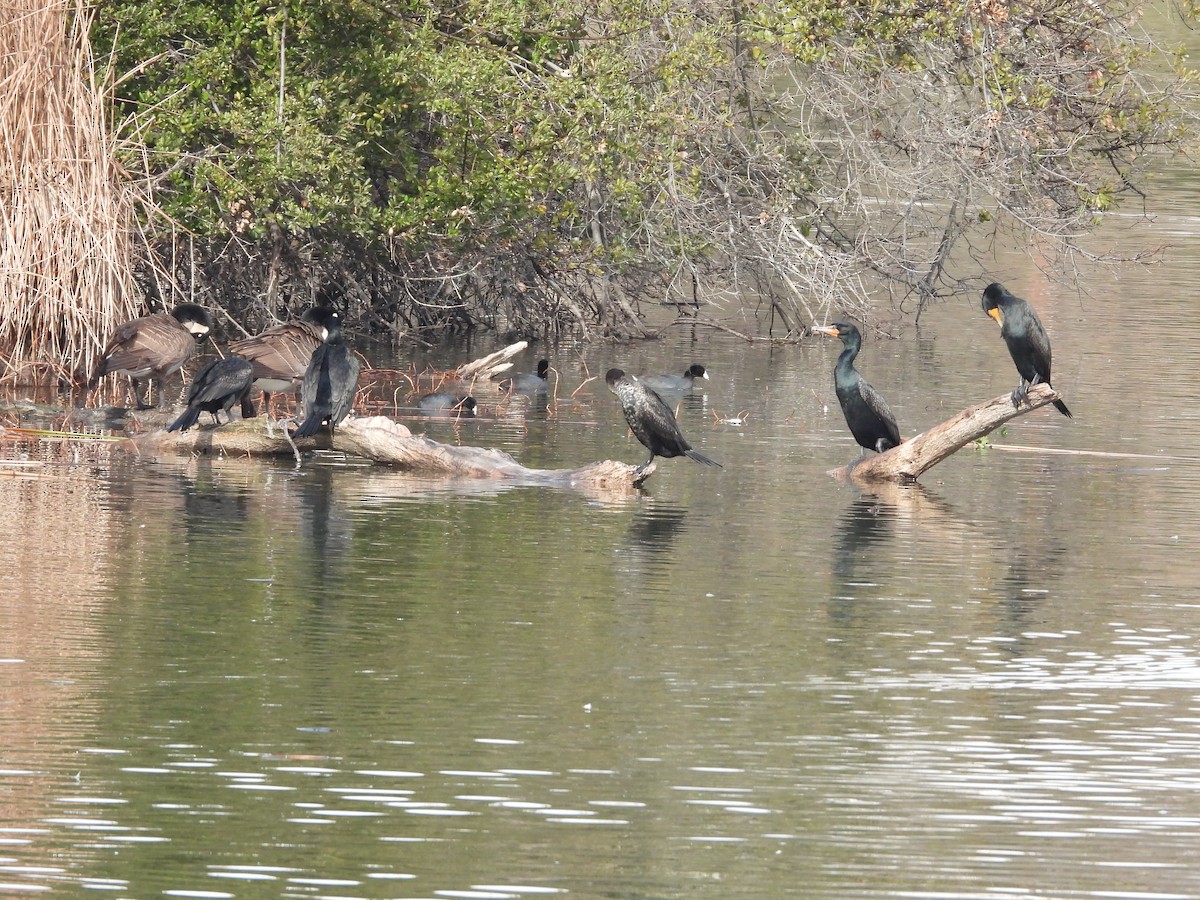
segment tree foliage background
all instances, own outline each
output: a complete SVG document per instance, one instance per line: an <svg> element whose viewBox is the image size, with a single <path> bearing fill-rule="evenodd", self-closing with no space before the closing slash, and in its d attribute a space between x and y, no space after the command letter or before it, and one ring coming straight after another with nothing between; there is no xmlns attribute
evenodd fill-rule
<svg viewBox="0 0 1200 900"><path fill-rule="evenodd" d="M1096 255L1080 242L1103 212L1139 194L1139 178L1150 155L1184 145L1192 112L1190 72L1143 31L1142 6L1123 0L610 0L284 0L230 4L213 0L114 0L98 6L91 40L113 78L125 165L146 186L142 225L153 260L140 276L147 291L167 304L186 295L255 325L318 300L339 302L375 330L484 326L526 332L639 333L644 304L675 303L694 316L716 315L739 305L794 333L831 306L869 319L881 296L914 310L982 274L993 241L1039 239L1042 255L1067 263Z"/></svg>

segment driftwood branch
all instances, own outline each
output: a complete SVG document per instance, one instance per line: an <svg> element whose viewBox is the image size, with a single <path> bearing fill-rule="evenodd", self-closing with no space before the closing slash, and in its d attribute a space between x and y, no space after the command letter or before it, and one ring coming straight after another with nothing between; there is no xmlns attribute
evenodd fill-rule
<svg viewBox="0 0 1200 900"><path fill-rule="evenodd" d="M841 479L849 479L862 482L913 481L928 469L968 444L990 433L1007 421L1060 399L1060 395L1046 384L1039 384L1030 389L1027 401L1018 408L1014 407L1008 394L964 410L942 423L882 454L866 457L827 473Z"/></svg>
<svg viewBox="0 0 1200 900"><path fill-rule="evenodd" d="M511 359L528 347L527 341L519 341L489 355L464 364L453 373L460 381L468 381L485 377L489 378L508 370L513 366Z"/></svg>
<svg viewBox="0 0 1200 900"><path fill-rule="evenodd" d="M506 453L497 450L441 444L426 437L412 434L407 427L383 416L348 420L336 429L331 440L327 431L294 442L299 450L329 449L368 459L418 476L510 480L525 484L538 484L593 489L629 489L646 478L652 470L639 472L637 467L614 461L604 461L569 470L527 469ZM145 454L172 452L183 454L263 455L292 456L296 452L280 424L269 428L261 417L214 427L198 427L182 433L157 430L131 439L138 451Z"/></svg>

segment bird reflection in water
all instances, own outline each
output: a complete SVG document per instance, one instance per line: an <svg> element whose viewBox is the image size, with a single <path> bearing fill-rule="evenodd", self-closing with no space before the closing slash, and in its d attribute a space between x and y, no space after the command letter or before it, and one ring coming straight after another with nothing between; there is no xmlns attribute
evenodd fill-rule
<svg viewBox="0 0 1200 900"><path fill-rule="evenodd" d="M885 546L902 535L915 545L927 544L952 551L956 543L963 540L964 523L951 507L918 483L899 484L880 483L862 487L863 491L845 510L836 529L833 547L833 575L839 587L894 579L898 571L896 552L884 552ZM843 595L833 614L839 618L847 618L853 597Z"/></svg>
<svg viewBox="0 0 1200 900"><path fill-rule="evenodd" d="M248 498L245 484L219 469L214 469L212 457L206 454L194 459L186 471L180 473L179 478L183 503L183 522L186 542L212 539L223 543L244 529L248 516Z"/></svg>
<svg viewBox="0 0 1200 900"><path fill-rule="evenodd" d="M838 523L833 548L833 574L838 585L843 585L856 581L858 568L867 556L867 551L874 546L889 540L894 536L895 519L897 514L895 506L873 493L866 493L857 497L847 508Z"/></svg>
<svg viewBox="0 0 1200 900"><path fill-rule="evenodd" d="M996 645L997 651L1013 658L1024 656L1029 650L1029 632L1038 630L1044 615L1044 607L1052 592L1052 587L1066 569L1068 558L1067 547L1051 535L1040 531L1032 537L1021 534L1016 545L1002 557L1007 567L993 594L996 601L997 633L1009 639Z"/></svg>
<svg viewBox="0 0 1200 900"><path fill-rule="evenodd" d="M304 555L310 568L311 585L322 596L333 596L337 592L328 590L342 578L342 563L353 551L355 530L354 517L338 500L335 492L340 468L334 465L314 465L306 468L304 476L294 479L295 507L299 514L296 533L299 540L299 548Z"/></svg>
<svg viewBox="0 0 1200 900"><path fill-rule="evenodd" d="M624 564L622 568L623 573L643 576L662 573L672 563L673 555L669 552L679 536L685 530L686 508L647 500L639 504L629 524L627 538L619 552Z"/></svg>

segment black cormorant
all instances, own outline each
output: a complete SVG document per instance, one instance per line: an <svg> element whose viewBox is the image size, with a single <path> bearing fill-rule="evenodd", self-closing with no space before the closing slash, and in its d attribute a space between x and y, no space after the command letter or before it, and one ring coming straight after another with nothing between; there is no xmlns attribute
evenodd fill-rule
<svg viewBox="0 0 1200 900"><path fill-rule="evenodd" d="M147 378L159 381L159 406L165 406L165 379L183 367L195 352L197 340L211 333L213 323L208 311L195 303L180 303L169 313L160 313L134 319L119 326L110 337L86 386L91 390L105 374L124 374L132 380L138 409L148 409L150 404L142 402L138 381Z"/></svg>
<svg viewBox="0 0 1200 900"><path fill-rule="evenodd" d="M681 375L642 375L637 377L642 384L661 395L668 394L684 393L694 388L696 379L710 380L704 366L697 364L693 364Z"/></svg>
<svg viewBox="0 0 1200 900"><path fill-rule="evenodd" d="M230 352L249 360L253 364L254 386L263 392L263 412L268 411L272 392L297 393L313 353L324 342L329 318L338 314L330 307L316 306L305 311L300 318L274 326L254 336L229 344Z"/></svg>
<svg viewBox="0 0 1200 900"><path fill-rule="evenodd" d="M1011 294L1000 283L992 283L983 291L982 310L1001 325L1001 333L1022 381L1011 397L1014 407L1018 407L1026 398L1029 388L1038 383L1044 383L1051 387L1051 346L1046 332L1034 310L1026 301ZM1063 400L1055 400L1054 405L1062 415L1073 417Z"/></svg>
<svg viewBox="0 0 1200 900"><path fill-rule="evenodd" d="M521 373L505 378L499 382L498 389L503 393L520 394L531 396L548 393L549 387L548 377L549 363L545 358L537 362L537 374Z"/></svg>
<svg viewBox="0 0 1200 900"><path fill-rule="evenodd" d="M307 437L315 434L325 421L329 422L331 433L349 414L356 395L360 366L359 361L343 341L340 318L336 312L332 312L325 321L325 339L312 354L301 387L301 396L304 418L299 427L293 433L293 437Z"/></svg>
<svg viewBox="0 0 1200 900"><path fill-rule="evenodd" d="M472 396L444 392L440 392L422 396L418 401L418 409L425 415L461 418L467 418L475 416L476 402Z"/></svg>
<svg viewBox="0 0 1200 900"><path fill-rule="evenodd" d="M186 411L166 430L171 431L185 431L196 423L202 411L211 413L216 424L220 425L219 410L225 410L228 420L232 420L231 410L234 404L246 400L253 380L253 367L250 361L233 355L224 358L212 360L202 367L193 379L188 391ZM243 414L248 409L243 405Z"/></svg>
<svg viewBox="0 0 1200 900"><path fill-rule="evenodd" d="M901 439L895 418L884 399L860 374L854 367L854 361L861 347L861 333L855 325L846 323L836 323L823 327L814 327L814 331L840 338L844 346L835 366L834 378L836 393L849 429L859 446L881 453L900 444Z"/></svg>
<svg viewBox="0 0 1200 900"><path fill-rule="evenodd" d="M684 437L670 408L656 392L648 388L635 376L626 375L622 370L615 368L608 371L605 379L610 390L618 396L626 421L636 437L651 452L646 462L637 468L638 472L644 471L652 462L655 455L667 458L686 456L705 465L721 466L718 462L693 449Z"/></svg>

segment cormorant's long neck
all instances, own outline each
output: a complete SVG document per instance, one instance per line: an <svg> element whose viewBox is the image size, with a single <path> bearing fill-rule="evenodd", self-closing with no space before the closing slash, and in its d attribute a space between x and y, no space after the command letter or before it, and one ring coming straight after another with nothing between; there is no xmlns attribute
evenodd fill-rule
<svg viewBox="0 0 1200 900"><path fill-rule="evenodd" d="M835 375L837 381L842 382L851 379L854 372L854 361L859 352L861 344L859 340L851 340L839 356L836 364Z"/></svg>

